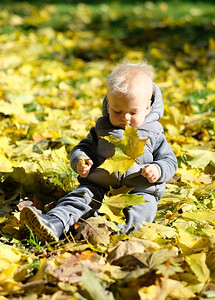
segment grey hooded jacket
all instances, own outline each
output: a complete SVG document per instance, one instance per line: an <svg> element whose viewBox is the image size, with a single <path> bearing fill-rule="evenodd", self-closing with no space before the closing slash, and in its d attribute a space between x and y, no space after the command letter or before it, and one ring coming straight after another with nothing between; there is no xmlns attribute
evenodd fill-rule
<svg viewBox="0 0 215 300"><path fill-rule="evenodd" d="M140 139L148 138L144 150L144 154L139 157L138 161L143 165L155 163L160 171L160 177L158 181L154 183L149 183L147 179L141 175L142 167L139 163L135 162L133 166L126 171L121 177L118 171L110 174L104 169L98 168L104 161L106 159L114 155L114 145L113 145L100 137L103 136L112 135L120 139L122 139L124 131L123 129L115 127L110 123L107 108L106 97L103 102L103 106L102 110L103 116L97 120L95 127L92 127L87 137L81 141L78 145L73 148L71 152L71 167L77 172L76 166L81 154L85 157L89 157L93 161L93 165L87 178L85 179L79 177L79 181L87 183L88 182L95 184L107 190L111 187L118 188L124 185L134 188L133 192L140 194L149 194L154 195L157 200L161 198L165 190L165 182L172 178L177 169L177 160L170 146L167 142L163 132L163 126L157 121L162 117L164 109L163 105L162 96L159 88L154 82L153 89L154 89L150 111L143 123L137 130Z"/></svg>

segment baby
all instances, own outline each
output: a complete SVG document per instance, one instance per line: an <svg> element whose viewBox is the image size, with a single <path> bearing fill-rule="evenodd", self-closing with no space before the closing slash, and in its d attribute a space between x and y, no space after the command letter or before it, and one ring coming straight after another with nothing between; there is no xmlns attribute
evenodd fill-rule
<svg viewBox="0 0 215 300"><path fill-rule="evenodd" d="M156 214L158 202L165 190L165 184L175 173L177 169L177 160L164 135L162 125L157 121L163 116L163 106L162 97L159 89L152 79L152 68L145 63L134 64L130 63L122 63L107 77L107 95L103 102L103 116L97 120L95 127L92 127L87 137L71 150L71 166L79 175L79 186L57 202L56 206L45 215L38 212L35 208L30 206L23 209L20 216L21 224L26 224L42 242L58 241L64 232L68 232L71 226L81 218L86 218L90 216L97 216L99 207L110 187L117 188L125 186L133 188L130 193L142 196L146 202L124 209L126 220L125 224L118 225L120 232L129 233L138 228L143 221L152 222ZM136 163L122 175L118 172L110 174L105 170L98 167L107 159L114 155L114 146L100 137L112 135L122 140L126 124L136 128L140 139L148 138L142 155L137 160L142 164ZM82 155L86 159L83 164Z"/></svg>

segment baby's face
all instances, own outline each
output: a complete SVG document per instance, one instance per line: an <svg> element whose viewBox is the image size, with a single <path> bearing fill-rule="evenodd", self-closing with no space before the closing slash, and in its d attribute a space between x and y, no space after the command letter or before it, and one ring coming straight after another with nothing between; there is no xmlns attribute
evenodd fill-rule
<svg viewBox="0 0 215 300"><path fill-rule="evenodd" d="M125 129L126 124L128 124L134 128L140 127L143 123L150 110L150 102L152 94L152 87L143 88L145 86L141 86L134 89L132 93L128 95L126 94L114 94L108 93L108 103L107 107L108 109L109 117L111 124L117 127Z"/></svg>

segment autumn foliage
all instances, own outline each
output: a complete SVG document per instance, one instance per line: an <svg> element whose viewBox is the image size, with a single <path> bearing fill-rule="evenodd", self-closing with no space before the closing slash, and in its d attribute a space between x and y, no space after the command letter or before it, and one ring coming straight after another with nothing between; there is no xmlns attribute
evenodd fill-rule
<svg viewBox="0 0 215 300"><path fill-rule="evenodd" d="M215 156L214 148L215 60L214 4L210 2L177 2L123 1L97 2L79 1L59 3L8 1L1 1L0 8L0 180L0 299L89 299L93 300L132 299L194 299L215 298L215 194L214 178ZM134 62L146 59L154 66L156 82L162 91L165 108L165 114L161 121L168 141L177 156L179 167L175 176L168 183L164 197L160 200L158 212L154 224L144 223L139 230L128 235L117 236L118 225L124 221L123 208L141 203L142 199L130 194L125 186L117 191L113 190L106 196L100 210L101 216L76 223L73 231L63 240L58 243L42 246L33 235L20 227L19 218L20 211L25 205L32 204L45 213L49 211L60 197L78 185L76 175L71 169L69 163L69 152L87 133L101 114L102 101L106 91L106 77L121 59L128 59ZM122 141L108 140L115 145L116 155L102 166L112 172L117 168L119 155L132 165L143 149L144 142L134 138L138 145L134 148L129 145L130 135L134 137L136 133L128 133Z"/></svg>

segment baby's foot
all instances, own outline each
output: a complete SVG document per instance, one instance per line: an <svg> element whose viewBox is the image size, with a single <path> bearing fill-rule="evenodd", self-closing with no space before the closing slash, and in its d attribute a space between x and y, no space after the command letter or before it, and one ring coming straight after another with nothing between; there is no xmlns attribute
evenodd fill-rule
<svg viewBox="0 0 215 300"><path fill-rule="evenodd" d="M30 206L23 208L20 214L20 221L22 226L26 226L32 230L32 231L38 239L39 241L44 242L42 243L49 242L58 241L60 236L55 227L55 221L56 219L56 223L62 223L59 219L53 216L45 215L39 213L34 207Z"/></svg>

